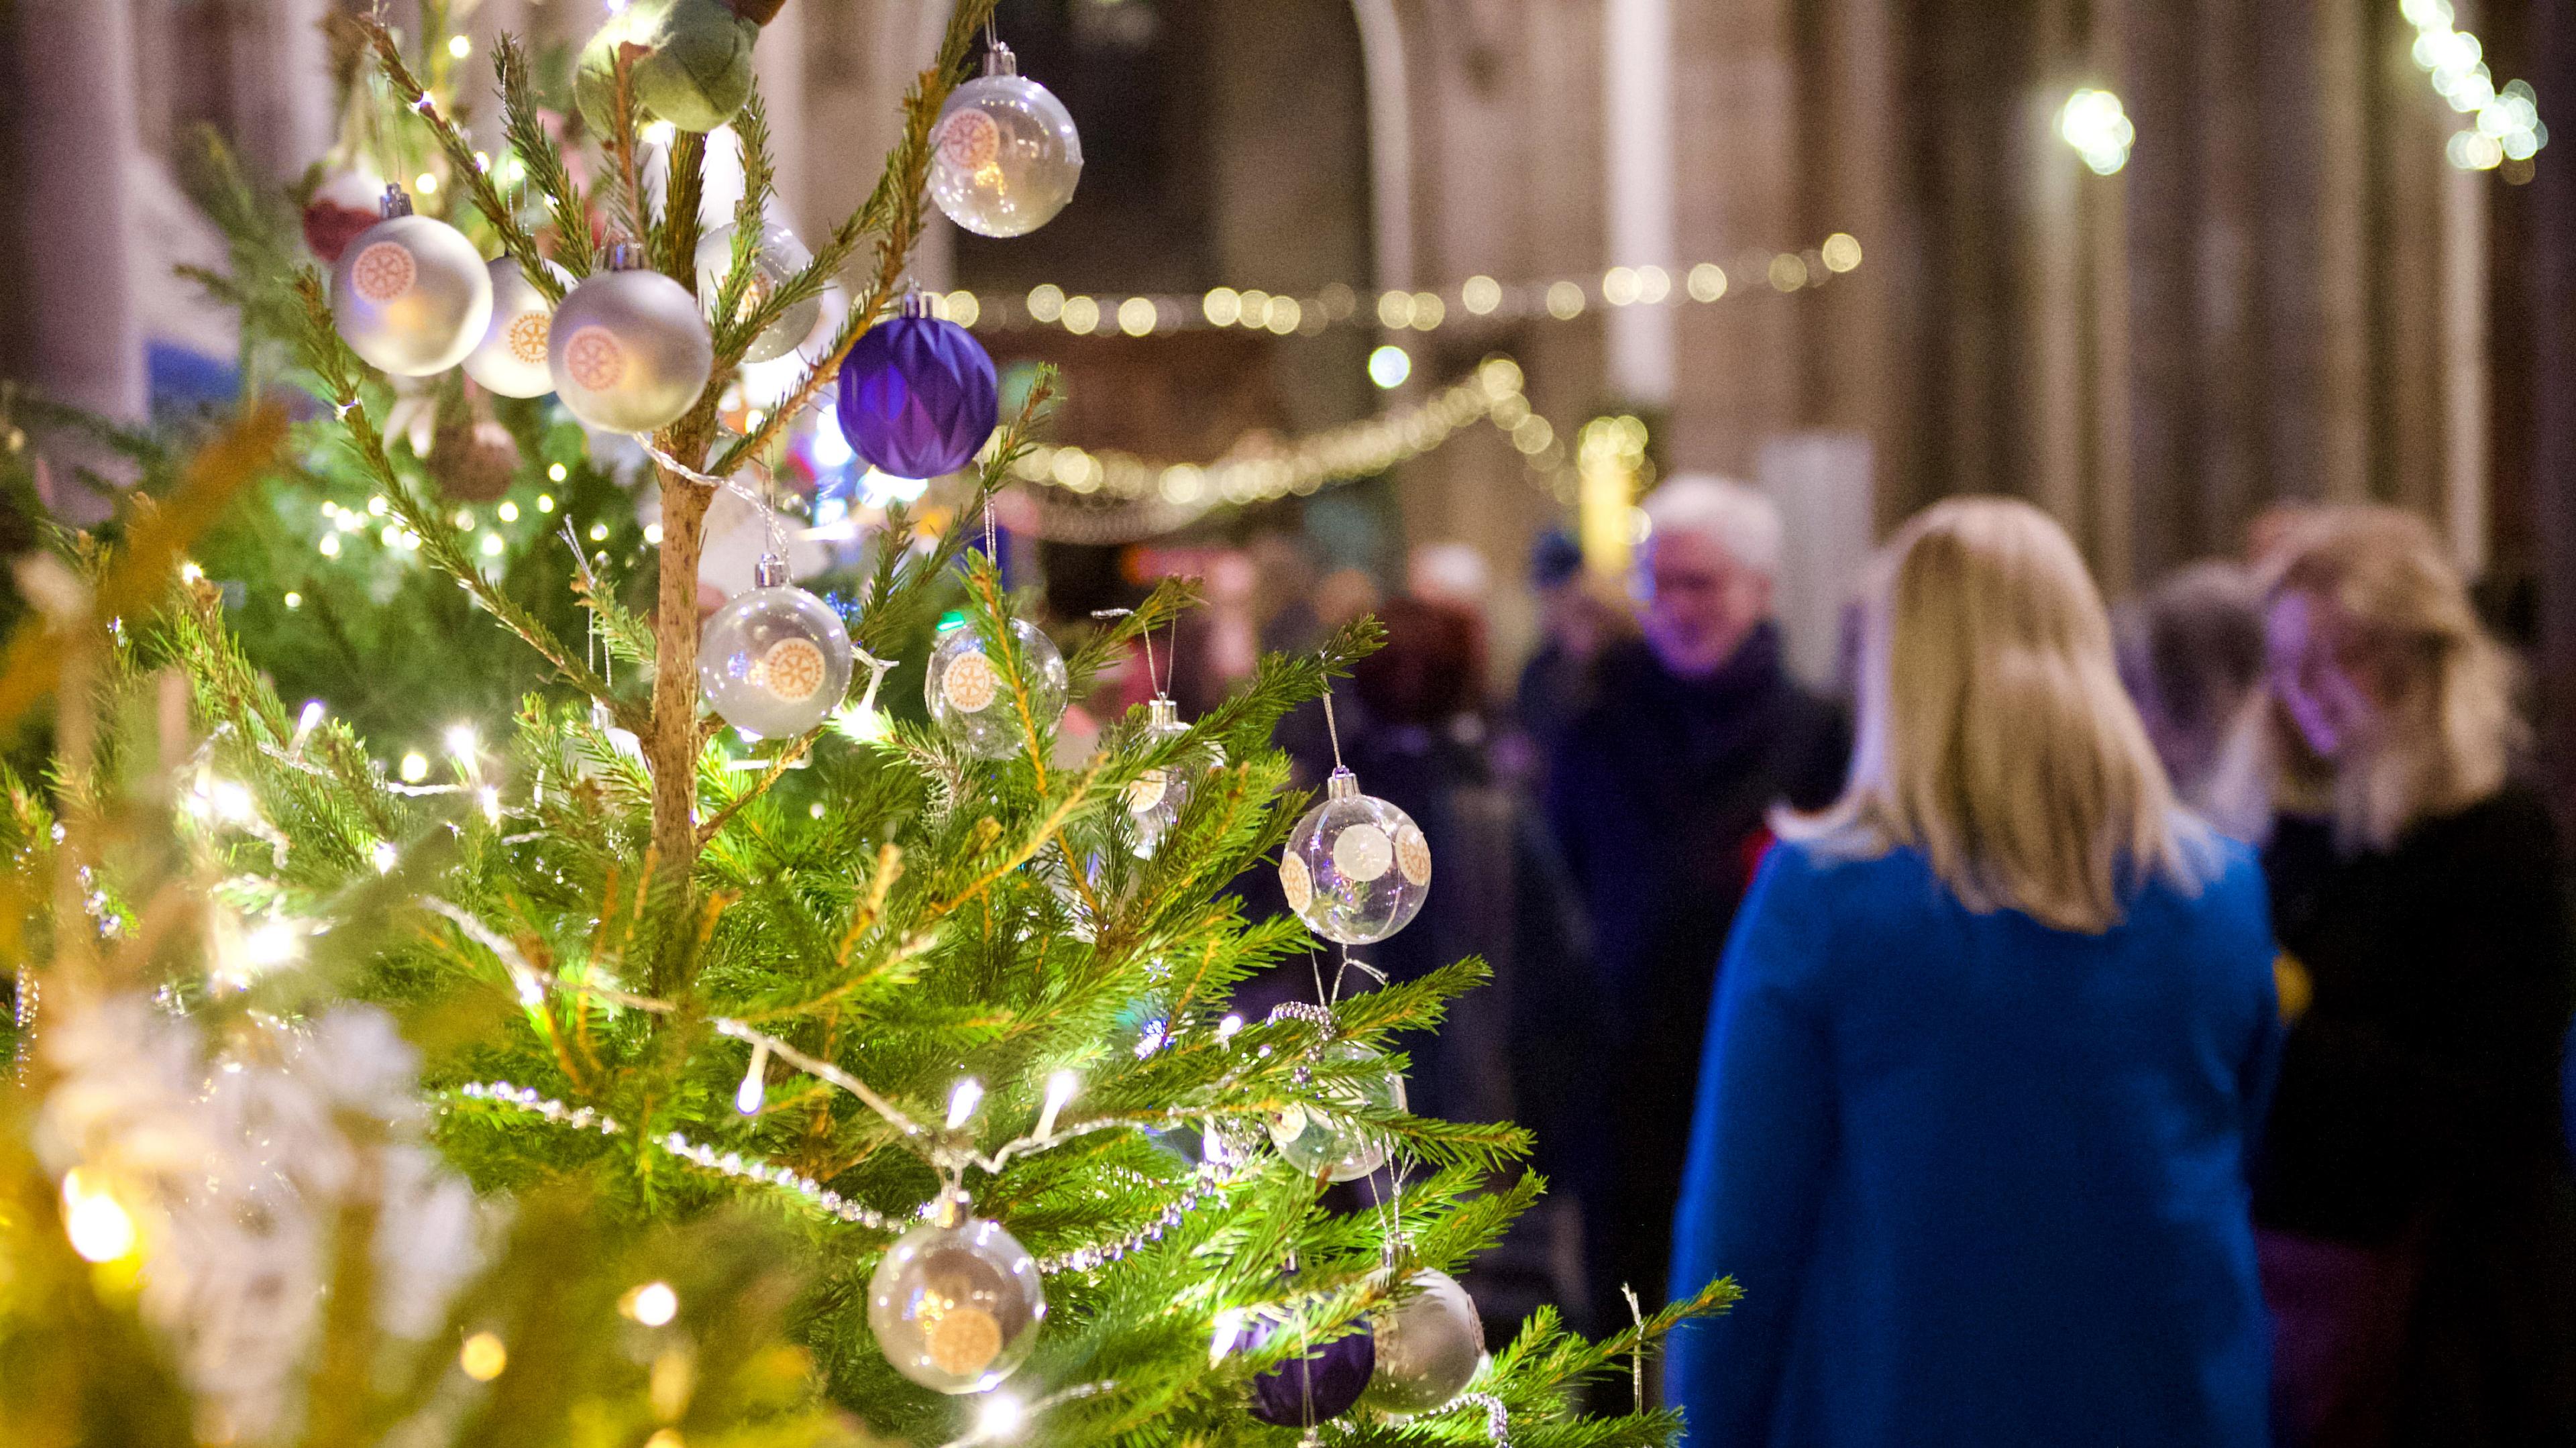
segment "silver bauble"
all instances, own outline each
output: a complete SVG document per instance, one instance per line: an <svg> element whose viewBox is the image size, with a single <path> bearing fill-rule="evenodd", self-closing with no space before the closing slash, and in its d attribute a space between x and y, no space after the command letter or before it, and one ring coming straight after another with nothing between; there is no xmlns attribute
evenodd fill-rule
<svg viewBox="0 0 2576 1448"><path fill-rule="evenodd" d="M1040 1275L1032 1255L995 1222L969 1218L953 1226L925 1225L908 1232L890 1248L870 1281L869 1326L888 1362L909 1379L942 1393L961 1394L992 1389L1018 1368L1033 1348L1047 1307Z"/></svg>
<svg viewBox="0 0 2576 1448"><path fill-rule="evenodd" d="M1292 1105L1271 1118L1268 1131L1282 1158L1302 1172L1325 1175L1339 1183L1369 1176L1386 1163L1389 1145L1380 1130L1325 1106ZM1357 1081L1335 1079L1321 1090L1326 1102L1346 1106L1365 1106L1398 1113L1407 1109L1407 1095L1402 1077L1391 1069L1365 1074ZM1357 1041L1337 1041L1322 1047L1321 1056L1330 1062L1363 1063L1380 1060L1380 1052Z"/></svg>
<svg viewBox="0 0 2576 1448"><path fill-rule="evenodd" d="M1400 1416L1433 1412L1447 1405L1470 1385L1485 1360L1485 1343L1481 1321L1474 1304L1462 1286L1447 1273L1428 1269L1416 1272L1407 1283L1418 1290L1374 1322L1377 1364L1361 1403L1380 1412Z"/></svg>
<svg viewBox="0 0 2576 1448"><path fill-rule="evenodd" d="M704 625L699 654L700 684L713 709L741 734L759 739L798 736L819 725L844 698L852 672L853 647L842 619L830 606L812 594L788 583L785 565L765 558L757 574L758 586L726 602Z"/></svg>
<svg viewBox="0 0 2576 1448"><path fill-rule="evenodd" d="M1125 788L1123 801L1131 826L1136 853L1149 859L1180 816L1196 778L1204 769L1205 760L1184 757L1142 773ZM1188 728L1178 720L1176 701L1159 695L1148 701L1148 722L1135 741L1135 748L1151 750L1185 734Z"/></svg>
<svg viewBox="0 0 2576 1448"><path fill-rule="evenodd" d="M752 259L750 276L741 294L738 314L746 314L766 302L782 283L812 263L812 253L788 228L766 223ZM811 334L822 305L819 293L793 305L751 341L742 360L753 363L773 360L795 350ZM723 281L731 269L735 228L730 223L706 232L695 254L698 295L702 308L711 321Z"/></svg>
<svg viewBox="0 0 2576 1448"><path fill-rule="evenodd" d="M1083 164L1079 137L1069 112L1045 87L1019 76L1008 47L995 44L988 54L985 75L959 85L951 94L932 133L930 192L941 211L962 228L988 237L1012 237L1030 232L1056 216L1073 196Z"/></svg>
<svg viewBox="0 0 2576 1448"><path fill-rule="evenodd" d="M550 329L549 368L559 400L582 422L605 431L646 434L678 419L695 404L708 381L713 363L712 337L687 287L657 272L632 267L596 272L577 284L557 309ZM632 249L620 247L619 260L629 259Z"/></svg>
<svg viewBox="0 0 2576 1448"><path fill-rule="evenodd" d="M441 221L412 214L398 189L388 188L387 216L349 243L334 267L331 294L335 328L361 358L383 371L400 376L427 376L455 366L482 341L490 318L493 292L482 256L461 232Z"/></svg>
<svg viewBox="0 0 2576 1448"><path fill-rule="evenodd" d="M490 319L482 341L462 360L463 369L474 382L497 395L519 398L538 397L554 389L548 358L548 343L554 304L524 273L516 258L506 253L487 264L493 297ZM550 261L547 266L567 289L573 283L570 273Z"/></svg>
<svg viewBox="0 0 2576 1448"><path fill-rule="evenodd" d="M1031 718L1025 721L1008 677L981 631L961 618L938 633L925 678L925 699L933 724L959 747L978 757L997 760L1026 755L1031 723L1042 733L1053 728L1067 706L1068 672L1060 651L1039 628L1015 617L1009 622L1021 665Z"/></svg>
<svg viewBox="0 0 2576 1448"><path fill-rule="evenodd" d="M1412 921L1427 897L1432 856L1422 831L1402 809L1383 799L1360 793L1355 776L1339 767L1328 778L1325 800L1307 813L1294 828L1282 855L1280 878L1287 903L1317 934L1344 944L1368 944L1394 934Z"/></svg>

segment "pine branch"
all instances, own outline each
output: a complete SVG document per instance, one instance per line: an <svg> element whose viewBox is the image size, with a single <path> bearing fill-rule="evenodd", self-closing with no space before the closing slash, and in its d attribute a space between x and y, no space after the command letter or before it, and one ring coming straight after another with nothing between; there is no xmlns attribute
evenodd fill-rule
<svg viewBox="0 0 2576 1448"><path fill-rule="evenodd" d="M529 179L547 203L557 235L557 262L577 280L592 271L593 241L582 192L572 178L560 150L542 122L526 53L516 38L506 35L498 39L494 54L496 76L503 100L506 134ZM530 280L553 302L560 303L566 287L542 266L529 271ZM530 260L513 245L526 269Z"/></svg>
<svg viewBox="0 0 2576 1448"><path fill-rule="evenodd" d="M484 164L477 159L470 137L444 114L402 57L397 40L375 13L356 16L376 54L380 73L397 97L427 124L436 143L449 159L451 175L461 179L479 210L491 224L528 279L553 301L561 301L562 287L549 273L533 236L519 224L513 208L491 180Z"/></svg>
<svg viewBox="0 0 2576 1448"><path fill-rule="evenodd" d="M765 221L764 206L774 184L774 163L770 151L764 100L756 80L750 95L732 123L738 141L745 186L735 209L728 267L720 281L712 310L718 320L715 342L718 358L737 361L755 338L786 311L774 295L760 295L753 283L760 274L756 262ZM742 315L747 294L756 297L750 315Z"/></svg>
<svg viewBox="0 0 2576 1448"><path fill-rule="evenodd" d="M343 423L347 442L404 527L420 538L423 558L450 576L481 606L544 658L566 682L612 709L628 728L642 716L616 698L606 681L572 655L544 624L482 574L449 519L422 501L399 474L361 398L356 359L336 332L321 277L308 268L297 281L306 306L305 359Z"/></svg>
<svg viewBox="0 0 2576 1448"><path fill-rule="evenodd" d="M870 233L878 236L875 275L854 298L851 314L823 358L758 426L727 448L711 472L728 476L744 459L760 455L836 376L840 365L857 339L892 310L913 250L920 238L931 149L929 135L972 47L976 32L989 18L996 0L957 0L934 67L919 76L905 98L905 126L867 202L840 225L816 253L814 262L777 289L783 307L819 294Z"/></svg>

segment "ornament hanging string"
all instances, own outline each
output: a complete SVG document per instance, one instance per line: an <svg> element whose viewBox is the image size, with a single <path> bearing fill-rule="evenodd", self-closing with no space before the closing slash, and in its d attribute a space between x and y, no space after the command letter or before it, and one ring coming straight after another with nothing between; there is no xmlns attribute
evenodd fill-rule
<svg viewBox="0 0 2576 1448"><path fill-rule="evenodd" d="M1332 692L1328 684L1321 697L1336 771L1344 769L1333 705Z"/></svg>
<svg viewBox="0 0 2576 1448"><path fill-rule="evenodd" d="M1157 699L1165 694L1165 689L1158 671L1149 627L1139 631L1148 673L1149 686ZM1091 617L1100 620L1132 616L1135 611L1127 608L1092 610Z"/></svg>
<svg viewBox="0 0 2576 1448"><path fill-rule="evenodd" d="M783 521L764 493L730 476L720 477L689 467L658 447L644 434L632 434L634 439L654 462L669 472L701 486L723 490L750 504L764 521L768 551L784 561L788 547Z"/></svg>

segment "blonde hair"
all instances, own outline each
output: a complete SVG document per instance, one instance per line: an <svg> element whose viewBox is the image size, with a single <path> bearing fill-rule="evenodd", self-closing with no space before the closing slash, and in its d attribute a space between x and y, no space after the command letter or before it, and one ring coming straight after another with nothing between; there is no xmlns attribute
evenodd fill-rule
<svg viewBox="0 0 2576 1448"><path fill-rule="evenodd" d="M2416 820L2464 808L2500 788L2525 731L2513 705L2514 665L2480 624L2464 583L2429 525L2401 509L2352 505L2323 511L2300 526L2279 563L2266 597L2273 602L2293 590L2330 602L2349 632L2338 643L2338 653L2369 668L2385 715L2376 748L2332 770L2331 802L2340 840L2386 849Z"/></svg>
<svg viewBox="0 0 2576 1448"><path fill-rule="evenodd" d="M2173 790L2117 674L2105 606L2072 542L2048 515L2018 500L1973 496L1940 503L1913 518L1887 547L1867 617L1855 755L1845 795L1820 816L1783 818L1780 833L1860 855L1900 846L1921 850L1936 875L1972 910L2013 909L2056 929L2098 933L2120 923L2127 895L2151 873L2193 890L2207 873L2209 834L2174 799Z"/></svg>

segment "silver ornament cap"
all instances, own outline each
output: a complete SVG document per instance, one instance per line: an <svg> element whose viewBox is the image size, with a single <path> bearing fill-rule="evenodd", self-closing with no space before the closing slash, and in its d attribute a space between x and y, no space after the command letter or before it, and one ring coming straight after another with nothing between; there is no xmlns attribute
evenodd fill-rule
<svg viewBox="0 0 2576 1448"><path fill-rule="evenodd" d="M612 249L611 270L597 272L576 285L556 310L550 329L548 363L554 389L565 406L582 422L605 431L646 434L677 420L695 404L708 381L714 361L712 336L688 289L664 274L640 268L640 250L629 245Z"/></svg>
<svg viewBox="0 0 2576 1448"><path fill-rule="evenodd" d="M350 242L333 269L331 296L335 328L365 362L395 376L428 376L455 366L484 339L494 298L484 259L465 235L443 222L412 214L409 198L397 187L389 187L383 206L385 218Z"/></svg>

